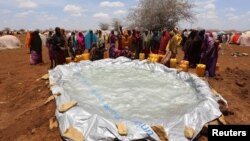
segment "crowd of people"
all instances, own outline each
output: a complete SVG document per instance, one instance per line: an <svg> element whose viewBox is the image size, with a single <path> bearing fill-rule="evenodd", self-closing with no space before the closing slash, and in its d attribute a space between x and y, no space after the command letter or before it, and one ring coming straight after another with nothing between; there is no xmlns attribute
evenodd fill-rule
<svg viewBox="0 0 250 141"><path fill-rule="evenodd" d="M189 65L191 68L195 68L197 64L205 64L207 72L211 77L215 76L216 65L218 57L219 43L214 37L212 33L204 30L185 30L181 33L177 27L172 30L163 29L162 31L147 31L149 30L139 31L138 29L128 30L123 30L121 26L118 31L111 31L108 36L99 30L95 33L91 30L85 33L81 32L71 32L69 36L66 35L65 30L58 27L56 27L54 33L50 31L46 40L46 44L51 62L50 68L54 68L55 66L65 64L66 62L66 58L70 56L73 61L77 55L86 52L90 52L90 60L94 61L95 60L103 59L105 51L109 50L109 58L116 58L120 56L124 56L133 59L139 59L139 54L144 53L146 58L148 58L150 53L159 54L163 56L161 63L169 67L171 58L176 58L177 53L177 48L181 46L184 53L183 59L189 61ZM27 40L31 55L30 63L33 65L43 63L42 54L42 42L38 31L35 31L27 35Z"/></svg>
<svg viewBox="0 0 250 141"><path fill-rule="evenodd" d="M212 32L207 32L204 30L196 31L198 30L190 30L190 32L191 33L187 34L187 30L184 30L182 34L182 40L183 38L182 45L182 49L184 52L184 60L188 60L189 62L189 67L194 68L195 68L197 64L205 64L206 66L207 74L211 77L215 76L216 66L218 58L219 46L220 41L216 39L218 39L218 38L213 36Z"/></svg>

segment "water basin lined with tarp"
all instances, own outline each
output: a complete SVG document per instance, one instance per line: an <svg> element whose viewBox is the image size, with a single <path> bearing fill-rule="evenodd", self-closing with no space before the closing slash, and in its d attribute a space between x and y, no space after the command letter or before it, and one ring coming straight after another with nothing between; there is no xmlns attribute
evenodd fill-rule
<svg viewBox="0 0 250 141"><path fill-rule="evenodd" d="M219 107L213 94L207 83L196 76L192 74L182 72L178 72L174 69L170 69L160 64L154 64L146 61L130 60L123 57L115 59L109 59L92 62L90 61L83 61L79 63L71 63L67 65L59 66L49 72L50 83L55 83L51 88L53 94L60 93L62 95L56 98L56 103L57 107L68 101L75 100L78 104L74 107L63 113L56 111L56 115L59 122L60 130L62 134L70 127L74 127L84 135L85 140L111 140L116 138L119 140L133 140L147 138L151 140L159 140L158 135L149 127L153 125L162 125L168 135L169 140L187 140L184 135L184 127L192 127L195 131L195 135L197 135L205 123L214 119L218 118L221 114ZM124 136L119 135L116 126L116 122L124 122L128 131L128 135Z"/></svg>

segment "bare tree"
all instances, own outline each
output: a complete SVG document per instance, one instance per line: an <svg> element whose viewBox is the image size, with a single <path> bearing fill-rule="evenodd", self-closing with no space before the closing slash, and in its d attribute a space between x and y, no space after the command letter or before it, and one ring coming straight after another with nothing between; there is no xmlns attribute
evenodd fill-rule
<svg viewBox="0 0 250 141"><path fill-rule="evenodd" d="M113 19L112 20L112 24L113 28L115 31L119 31L120 26L122 26L122 23L119 19L115 18Z"/></svg>
<svg viewBox="0 0 250 141"><path fill-rule="evenodd" d="M190 20L194 19L193 13L192 11L193 3L188 0L139 0L139 5L135 8L130 10L130 12L128 16L129 21L131 21L131 25L140 27L144 29L155 30L163 29L165 27L169 28L167 29L172 29L177 25L179 21L184 20Z"/></svg>
<svg viewBox="0 0 250 141"><path fill-rule="evenodd" d="M4 32L7 34L9 34L11 30L9 27L5 27L3 31Z"/></svg>
<svg viewBox="0 0 250 141"><path fill-rule="evenodd" d="M101 30L108 30L109 28L109 24L107 23L99 23L99 26Z"/></svg>
<svg viewBox="0 0 250 141"><path fill-rule="evenodd" d="M24 33L25 31L25 29L19 29L19 32Z"/></svg>

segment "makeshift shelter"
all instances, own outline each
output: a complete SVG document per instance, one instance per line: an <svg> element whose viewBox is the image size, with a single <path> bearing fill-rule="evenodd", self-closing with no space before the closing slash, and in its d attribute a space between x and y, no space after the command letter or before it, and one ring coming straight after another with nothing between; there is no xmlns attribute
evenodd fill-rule
<svg viewBox="0 0 250 141"><path fill-rule="evenodd" d="M247 31L243 34L250 35L250 31Z"/></svg>
<svg viewBox="0 0 250 141"><path fill-rule="evenodd" d="M72 63L62 66L58 66L54 69L49 71L49 79L52 93L56 100L57 109L56 112L56 117L59 123L61 135L67 140L67 132L73 130L79 134L83 138L88 141L109 140L137 140L141 139L160 140L156 132L151 127L154 125L162 125L165 133L166 131L170 141L176 140L181 141L189 141L184 135L185 126L194 129L194 136L190 137L194 139L196 135L200 132L204 124L221 116L217 100L221 99L220 95L215 96L207 83L195 75L184 72L179 72L175 69L170 69L160 64L154 63L150 63L147 61L132 60L122 57L115 59L108 59L91 62L92 61L82 61L79 63ZM64 105L70 105L69 109Z"/></svg>
<svg viewBox="0 0 250 141"><path fill-rule="evenodd" d="M239 41L240 39L240 45L243 46L250 47L250 31L249 34L243 34L241 35Z"/></svg>
<svg viewBox="0 0 250 141"><path fill-rule="evenodd" d="M240 44L240 40L239 40L241 35L239 33L235 33L231 36L231 40L230 43L233 44Z"/></svg>
<svg viewBox="0 0 250 141"><path fill-rule="evenodd" d="M21 43L19 39L15 36L11 35L3 35L5 36L1 36L0 39L0 50L5 49L12 49L19 48L21 47Z"/></svg>
<svg viewBox="0 0 250 141"><path fill-rule="evenodd" d="M46 46L46 42L47 38L46 35L39 33L40 37L42 41L42 46Z"/></svg>

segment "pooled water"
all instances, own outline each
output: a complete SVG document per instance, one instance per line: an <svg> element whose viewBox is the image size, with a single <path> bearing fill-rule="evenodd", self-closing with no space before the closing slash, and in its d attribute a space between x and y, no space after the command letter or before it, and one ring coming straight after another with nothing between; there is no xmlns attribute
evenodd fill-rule
<svg viewBox="0 0 250 141"><path fill-rule="evenodd" d="M114 65L111 67L103 67L83 69L82 71L73 73L74 75L64 76L63 83L64 91L74 99L88 112L102 116L108 119L138 119L144 121L152 121L152 120L161 122L162 120L167 121L171 121L175 120L192 109L197 106L198 100L197 95L197 91L193 88L191 84L182 80L177 78L177 76L171 73L155 72L134 67L129 67L126 65Z"/></svg>

